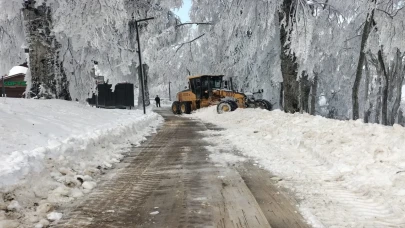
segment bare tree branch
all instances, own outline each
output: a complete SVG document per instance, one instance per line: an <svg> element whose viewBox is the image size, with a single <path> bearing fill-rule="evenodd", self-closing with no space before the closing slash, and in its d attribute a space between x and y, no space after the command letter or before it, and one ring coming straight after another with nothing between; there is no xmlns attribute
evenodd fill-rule
<svg viewBox="0 0 405 228"><path fill-rule="evenodd" d="M186 22L188 23L183 23L176 25L176 29L177 28L181 26L188 25L194 25L192 24L199 25L213 25L213 23L211 22Z"/></svg>
<svg viewBox="0 0 405 228"><path fill-rule="evenodd" d="M192 40L179 44L181 46L176 49L176 54L180 48L181 48L186 44L187 44L191 43L204 36L205 34L205 33L197 37Z"/></svg>
<svg viewBox="0 0 405 228"><path fill-rule="evenodd" d="M392 14L386 11L381 9L376 9L379 11L384 13L389 17L392 19L398 14L398 12L405 8L405 6L402 7Z"/></svg>
<svg viewBox="0 0 405 228"><path fill-rule="evenodd" d="M343 42L347 42L358 37L361 37L361 35L357 35L355 36L347 39Z"/></svg>

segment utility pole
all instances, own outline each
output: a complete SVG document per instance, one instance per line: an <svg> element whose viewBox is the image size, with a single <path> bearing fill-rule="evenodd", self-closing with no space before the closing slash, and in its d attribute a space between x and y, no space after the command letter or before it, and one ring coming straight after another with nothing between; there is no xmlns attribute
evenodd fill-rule
<svg viewBox="0 0 405 228"><path fill-rule="evenodd" d="M141 86L142 96L143 108L144 114L146 114L145 101L144 84L144 71L142 61L141 53L140 38L138 26L138 23L141 22L154 19L154 17L150 17L152 18L148 18L139 20L135 20L135 24L137 36L138 50L139 61L140 67L140 74Z"/></svg>
<svg viewBox="0 0 405 228"><path fill-rule="evenodd" d="M170 88L171 82L169 80L169 101L171 101L171 92Z"/></svg>
<svg viewBox="0 0 405 228"><path fill-rule="evenodd" d="M2 97L6 97L5 87L4 80L4 76L2 76Z"/></svg>

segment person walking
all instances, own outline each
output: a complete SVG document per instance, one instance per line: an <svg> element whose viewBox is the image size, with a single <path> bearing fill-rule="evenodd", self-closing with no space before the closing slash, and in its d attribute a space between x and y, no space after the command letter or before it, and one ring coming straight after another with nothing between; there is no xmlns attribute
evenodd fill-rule
<svg viewBox="0 0 405 228"><path fill-rule="evenodd" d="M160 104L160 99L158 95L156 95L155 99L156 103L156 107L161 107Z"/></svg>

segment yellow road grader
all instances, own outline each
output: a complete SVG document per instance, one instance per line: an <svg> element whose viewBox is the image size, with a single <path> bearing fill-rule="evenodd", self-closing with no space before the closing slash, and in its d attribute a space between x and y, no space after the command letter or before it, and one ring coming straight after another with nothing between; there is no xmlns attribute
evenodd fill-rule
<svg viewBox="0 0 405 228"><path fill-rule="evenodd" d="M258 108L270 110L272 109L272 105L269 101L262 99L256 99L255 94L261 93L264 91L262 90L256 93L243 93L234 91L232 84L232 81L228 82L223 80L224 75L202 75L198 76L192 76L188 77L189 83L188 89L177 93L176 101L174 101L171 107L174 114L189 114L193 111L207 106L217 105L217 113L230 112L235 110L238 108Z"/></svg>

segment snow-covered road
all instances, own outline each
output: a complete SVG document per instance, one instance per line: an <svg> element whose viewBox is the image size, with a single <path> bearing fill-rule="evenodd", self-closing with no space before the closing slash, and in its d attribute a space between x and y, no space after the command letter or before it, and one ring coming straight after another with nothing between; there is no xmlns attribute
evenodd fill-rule
<svg viewBox="0 0 405 228"><path fill-rule="evenodd" d="M221 145L222 148L239 151L244 155L257 161L259 165L277 175L282 179L281 184L294 192L300 201L299 205L300 211L309 222L315 227L405 227L405 221L405 152L405 128L399 126L389 127L373 124L364 124L360 121L340 121L299 114L286 114L278 110L270 112L262 110L244 109L239 109L234 112L217 115L215 107L202 109L191 116L215 124L226 130L220 132L214 131L206 132L209 141ZM227 157L221 156L217 159L224 161Z"/></svg>
<svg viewBox="0 0 405 228"><path fill-rule="evenodd" d="M72 211L66 214L56 227L66 228L87 227L108 227L112 228L135 227L161 228L166 227L197 227L284 228L288 227L305 228L309 227L296 210L295 204L273 181L269 173L261 169L242 158L219 150L215 151L209 151L214 145L202 139L207 128L215 131L215 127L195 120L173 115L169 109L159 109L159 113L165 118L165 122L159 130L140 147L136 148L127 155L121 164L128 164L121 168L117 168L113 178L105 177L96 190L77 206L72 207ZM227 156L227 162L213 162L211 158L216 158L220 156Z"/></svg>

